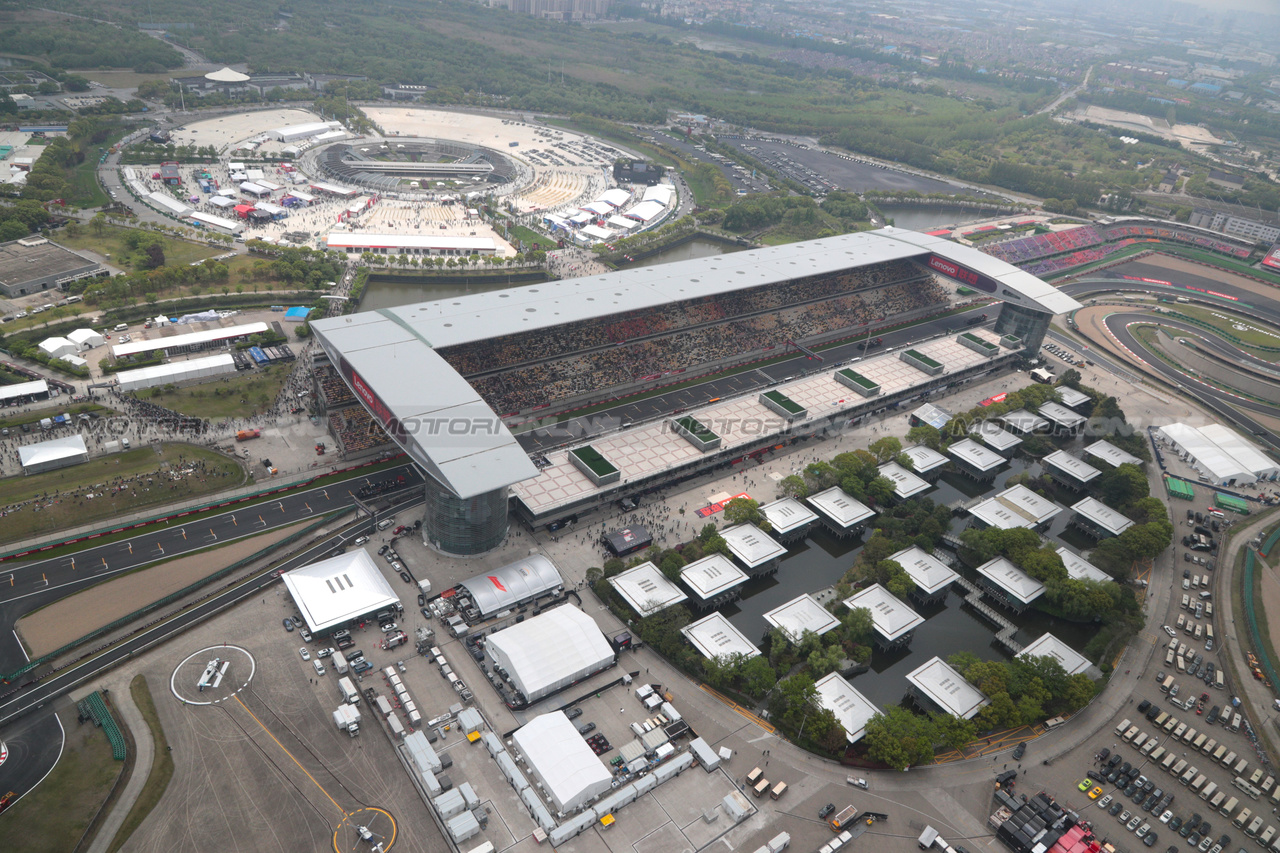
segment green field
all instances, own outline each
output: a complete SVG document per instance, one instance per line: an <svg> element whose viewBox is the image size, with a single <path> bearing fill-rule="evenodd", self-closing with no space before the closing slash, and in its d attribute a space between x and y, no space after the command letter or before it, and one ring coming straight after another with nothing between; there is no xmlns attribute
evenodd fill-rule
<svg viewBox="0 0 1280 853"><path fill-rule="evenodd" d="M18 429L24 423L34 425L43 418L63 413L74 416L84 413L94 412L104 417L114 414L114 410L94 403L78 403L70 406L49 410L19 414L8 417L0 418L0 428L7 429Z"/></svg>
<svg viewBox="0 0 1280 853"><path fill-rule="evenodd" d="M66 745L55 768L34 790L0 816L0 835L7 853L66 853L73 850L95 814L107 798L116 779L123 769L123 763L114 760L106 736L92 724L75 725L75 713L73 709L66 727Z"/></svg>
<svg viewBox="0 0 1280 853"><path fill-rule="evenodd" d="M245 482L245 472L238 462L206 448L179 443L143 447L95 458L85 463L29 476L21 475L0 479L0 491L9 510L0 520L0 542L12 542L111 518L121 514L175 502L240 486ZM172 480L165 475L192 461L205 463L205 473ZM129 479L150 474L138 482L130 482L128 491L112 493L108 487L117 478Z"/></svg>
<svg viewBox="0 0 1280 853"><path fill-rule="evenodd" d="M153 761L143 788L108 849L108 853L115 853L126 843L133 833L154 808L165 792L174 772L174 763L145 676L139 674L130 683L130 692L134 702L147 723L154 746ZM143 734L139 732L134 734L135 740ZM143 768L135 768L135 772L143 772Z"/></svg>
<svg viewBox="0 0 1280 853"><path fill-rule="evenodd" d="M1235 317L1226 311L1185 304L1178 304L1174 306L1166 306L1177 312L1198 319L1214 328L1243 342L1241 348L1262 359L1273 362L1280 361L1280 352L1257 349L1258 346L1280 348L1280 335L1267 333L1258 329L1265 325L1253 318ZM1235 322L1250 327L1243 330L1234 328ZM1228 319L1216 315L1225 315Z"/></svg>
<svg viewBox="0 0 1280 853"><path fill-rule="evenodd" d="M289 366L276 364L257 370L238 373L226 379L166 390L168 386L159 386L135 392L136 398L151 401L192 417L213 420L248 416L265 410L271 406L287 380L290 370Z"/></svg>
<svg viewBox="0 0 1280 853"><path fill-rule="evenodd" d="M68 235L65 229L57 235L56 242L70 249L94 252L107 258L112 265L128 268L124 260L130 253L124 238L132 229L120 226L108 225L103 228L101 235L95 234L95 229L86 225L79 228L75 236ZM163 246L166 266L183 266L220 254L219 250L213 247L165 236Z"/></svg>

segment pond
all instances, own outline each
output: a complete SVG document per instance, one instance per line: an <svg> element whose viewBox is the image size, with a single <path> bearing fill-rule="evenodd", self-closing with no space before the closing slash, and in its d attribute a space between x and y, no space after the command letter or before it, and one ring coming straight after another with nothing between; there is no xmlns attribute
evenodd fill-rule
<svg viewBox="0 0 1280 853"><path fill-rule="evenodd" d="M468 283L455 280L443 282L425 277L415 279L409 276L387 276L371 275L360 303L360 312L395 307L428 301L524 286L535 283L526 280L514 285L500 278Z"/></svg>
<svg viewBox="0 0 1280 853"><path fill-rule="evenodd" d="M989 211L943 204L886 204L877 204L878 209L897 227L917 231L928 231L949 226L954 226L990 218L993 214Z"/></svg>

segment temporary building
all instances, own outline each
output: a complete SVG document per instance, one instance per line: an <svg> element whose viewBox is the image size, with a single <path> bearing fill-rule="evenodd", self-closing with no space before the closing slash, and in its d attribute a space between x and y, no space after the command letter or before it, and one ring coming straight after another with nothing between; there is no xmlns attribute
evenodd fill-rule
<svg viewBox="0 0 1280 853"><path fill-rule="evenodd" d="M553 592L563 586L561 575L552 561L544 555L534 554L526 558L483 573L457 584L468 593L482 617L489 617L503 610L513 608Z"/></svg>
<svg viewBox="0 0 1280 853"><path fill-rule="evenodd" d="M502 670L528 702L534 702L612 665L615 659L614 651L592 618L573 605L563 605L493 634L488 638L487 649L496 667Z"/></svg>
<svg viewBox="0 0 1280 853"><path fill-rule="evenodd" d="M521 753L532 774L560 813L569 813L611 789L612 774L579 733L573 723L561 710L536 717L512 735L513 744Z"/></svg>
<svg viewBox="0 0 1280 853"><path fill-rule="evenodd" d="M663 184L656 184L645 189L642 200L646 202L652 201L660 204L665 207L669 204L674 194L674 189L671 185Z"/></svg>
<svg viewBox="0 0 1280 853"><path fill-rule="evenodd" d="M66 338L76 345L81 350L89 349L105 344L105 337L100 333L92 329L84 328L77 329L68 334Z"/></svg>
<svg viewBox="0 0 1280 853"><path fill-rule="evenodd" d="M174 384L234 373L236 369L233 356L228 353L119 372L116 376L119 391L127 392L172 383Z"/></svg>
<svg viewBox="0 0 1280 853"><path fill-rule="evenodd" d="M51 337L46 339L39 344L39 350L52 359L56 359L75 354L79 350L76 344L66 338L60 337Z"/></svg>
<svg viewBox="0 0 1280 853"><path fill-rule="evenodd" d="M603 193L598 200L610 205L615 208L620 207L625 204L630 200L632 194L627 190L620 188L612 188Z"/></svg>
<svg viewBox="0 0 1280 853"><path fill-rule="evenodd" d="M283 574L283 581L312 633L324 632L399 603L398 598L366 550L356 549Z"/></svg>
<svg viewBox="0 0 1280 853"><path fill-rule="evenodd" d="M642 222L647 223L660 216L665 212L665 206L655 201L645 201L636 205L629 210L624 215Z"/></svg>
<svg viewBox="0 0 1280 853"><path fill-rule="evenodd" d="M34 474L88 461L89 456L83 437L77 434L19 447L19 458L24 474Z"/></svg>

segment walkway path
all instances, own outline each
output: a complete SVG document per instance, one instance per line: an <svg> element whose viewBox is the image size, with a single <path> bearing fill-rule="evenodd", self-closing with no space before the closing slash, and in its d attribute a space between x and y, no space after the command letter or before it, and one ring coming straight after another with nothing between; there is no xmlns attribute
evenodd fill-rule
<svg viewBox="0 0 1280 853"><path fill-rule="evenodd" d="M110 685L113 707L130 731L136 746L133 771L122 794L109 815L105 819L89 849L89 853L105 853L139 797L148 778L153 764L155 746L150 729L133 700L127 679ZM130 676L117 671L117 679L126 679Z"/></svg>

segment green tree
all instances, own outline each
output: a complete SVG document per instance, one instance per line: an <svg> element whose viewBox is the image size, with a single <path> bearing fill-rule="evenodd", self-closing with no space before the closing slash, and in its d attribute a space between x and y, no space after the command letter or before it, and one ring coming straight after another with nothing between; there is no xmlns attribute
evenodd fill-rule
<svg viewBox="0 0 1280 853"><path fill-rule="evenodd" d="M882 712L875 714L867 723L862 741L866 745L868 757L895 769L904 771L911 765L928 763L933 759L936 736L936 726L927 718L918 716L899 706L892 706Z"/></svg>
<svg viewBox="0 0 1280 853"><path fill-rule="evenodd" d="M868 445L868 451L875 455L878 462L884 463L894 459L901 453L902 449L901 441L895 437L890 436L879 439L872 442Z"/></svg>
<svg viewBox="0 0 1280 853"><path fill-rule="evenodd" d="M1105 471L1098 479L1098 495L1100 500L1112 507L1122 510L1134 501L1148 496L1150 492L1147 477L1140 467L1132 463L1125 463Z"/></svg>
<svg viewBox="0 0 1280 853"><path fill-rule="evenodd" d="M926 446L936 451L941 449L942 436L940 431L931 425L923 423L909 429L907 433L907 440L913 444Z"/></svg>
<svg viewBox="0 0 1280 853"><path fill-rule="evenodd" d="M796 475L789 475L781 480L779 483L780 494L785 497L789 497L797 499L803 499L808 496L809 492L808 486L804 478Z"/></svg>
<svg viewBox="0 0 1280 853"><path fill-rule="evenodd" d="M734 498L727 503L724 508L724 516L727 523L734 524L752 524L764 532L770 532L773 528L761 510L758 501L750 498Z"/></svg>
<svg viewBox="0 0 1280 853"><path fill-rule="evenodd" d="M753 698L760 698L773 689L777 682L776 674L765 657L757 655L750 658L741 666L740 673L743 691Z"/></svg>

